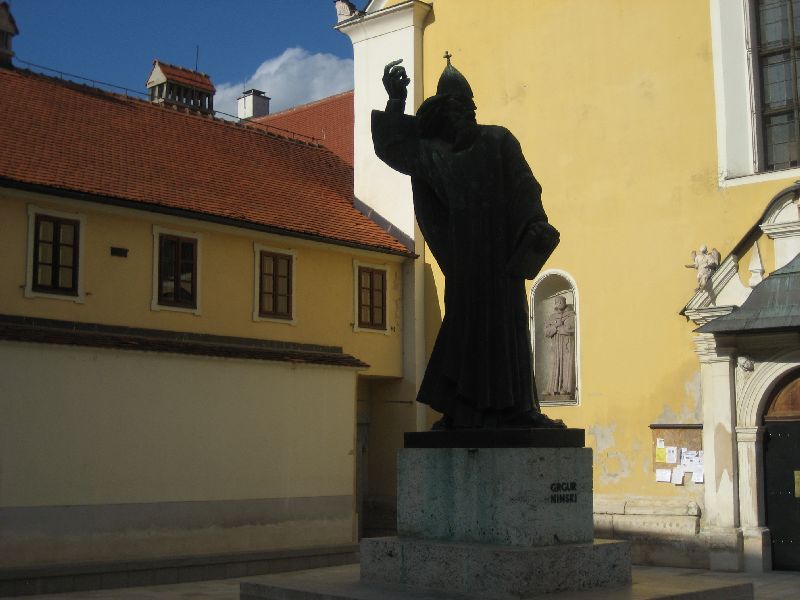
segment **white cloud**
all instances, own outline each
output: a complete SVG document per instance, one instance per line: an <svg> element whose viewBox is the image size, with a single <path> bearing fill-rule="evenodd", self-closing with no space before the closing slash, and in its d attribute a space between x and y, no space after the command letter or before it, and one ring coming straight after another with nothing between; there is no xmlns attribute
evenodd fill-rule
<svg viewBox="0 0 800 600"><path fill-rule="evenodd" d="M311 54L302 48L287 48L280 56L264 61L250 78L243 82L217 84L214 105L216 110L233 115L237 115L237 100L241 95L242 91L253 88L261 90L271 98L270 111L272 113L352 89L353 85L353 61L324 53Z"/></svg>

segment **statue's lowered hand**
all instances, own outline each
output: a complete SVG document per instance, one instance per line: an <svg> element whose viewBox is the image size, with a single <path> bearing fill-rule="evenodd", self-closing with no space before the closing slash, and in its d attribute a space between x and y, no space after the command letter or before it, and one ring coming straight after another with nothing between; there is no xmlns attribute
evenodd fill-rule
<svg viewBox="0 0 800 600"><path fill-rule="evenodd" d="M382 81L385 88L390 99L395 100L401 100L405 101L407 96L407 88L410 82L410 78L407 75L404 67L399 66L403 59L398 59L385 66Z"/></svg>
<svg viewBox="0 0 800 600"><path fill-rule="evenodd" d="M522 277L526 279L532 279L537 275L560 241L560 233L551 225L546 220L529 224L523 233L516 248L507 265L507 272L512 277Z"/></svg>

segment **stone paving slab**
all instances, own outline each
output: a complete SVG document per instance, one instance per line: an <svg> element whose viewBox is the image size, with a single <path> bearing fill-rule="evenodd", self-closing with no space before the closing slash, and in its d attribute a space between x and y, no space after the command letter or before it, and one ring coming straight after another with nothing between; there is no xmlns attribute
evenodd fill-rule
<svg viewBox="0 0 800 600"><path fill-rule="evenodd" d="M484 600L485 596L446 593L412 589L401 586L360 582L358 565L349 566L273 575L256 578L241 584L241 600ZM705 575L673 576L647 571L634 571L633 584L628 586L579 591L561 592L531 597L546 600L754 600L753 584L749 582L738 582Z"/></svg>
<svg viewBox="0 0 800 600"><path fill-rule="evenodd" d="M132 588L31 596L25 598L43 600L239 600L240 582L259 581L263 576L243 579L234 579ZM633 571L635 582L642 575L646 575L653 579L657 577L668 587L685 578L706 578L723 579L728 582L753 583L755 590L755 600L800 600L800 572L774 572L762 574L734 573L717 573L701 570L662 567L634 566ZM552 595L539 597L543 600L569 600L570 596L563 594L559 596ZM588 596L594 600L606 600L598 596Z"/></svg>

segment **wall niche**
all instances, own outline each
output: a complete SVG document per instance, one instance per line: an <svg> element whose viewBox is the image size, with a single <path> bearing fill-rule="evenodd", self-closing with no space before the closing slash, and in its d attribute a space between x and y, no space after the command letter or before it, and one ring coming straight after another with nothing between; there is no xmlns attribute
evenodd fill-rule
<svg viewBox="0 0 800 600"><path fill-rule="evenodd" d="M568 273L558 270L548 270L541 274L535 281L531 291L530 305L531 311L531 331L535 380L540 404L545 405L577 405L579 401L579 359L580 353L578 293L574 280Z"/></svg>

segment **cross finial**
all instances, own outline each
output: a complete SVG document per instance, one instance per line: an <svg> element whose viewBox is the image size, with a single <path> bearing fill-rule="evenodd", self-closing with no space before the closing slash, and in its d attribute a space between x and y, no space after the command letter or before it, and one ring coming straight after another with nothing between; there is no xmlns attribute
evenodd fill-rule
<svg viewBox="0 0 800 600"><path fill-rule="evenodd" d="M443 57L444 58L447 60L447 64L450 65L450 60L452 56L452 55L447 49Z"/></svg>

